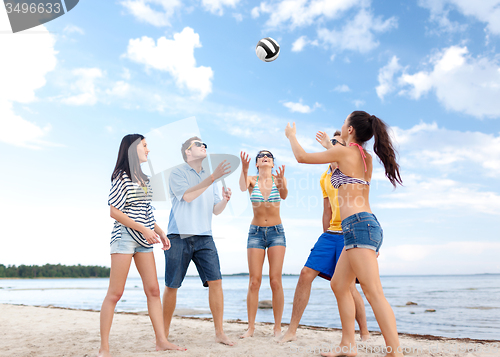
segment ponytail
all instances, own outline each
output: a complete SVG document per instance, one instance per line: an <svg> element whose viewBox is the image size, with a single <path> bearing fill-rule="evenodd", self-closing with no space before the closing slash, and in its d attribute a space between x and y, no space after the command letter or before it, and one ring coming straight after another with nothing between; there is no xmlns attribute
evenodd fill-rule
<svg viewBox="0 0 500 357"><path fill-rule="evenodd" d="M380 119L363 111L353 111L349 117L349 125L354 127L356 139L361 145L374 137L374 151L384 166L386 176L394 187L398 184L402 185L402 180L399 171L399 165L396 161L396 151L394 148L388 132L388 126Z"/></svg>
<svg viewBox="0 0 500 357"><path fill-rule="evenodd" d="M380 119L373 115L370 118L374 136L374 151L384 165L386 176L394 187L398 184L402 185L402 181L399 170L399 165L396 161L396 150L395 150L389 135L387 125Z"/></svg>

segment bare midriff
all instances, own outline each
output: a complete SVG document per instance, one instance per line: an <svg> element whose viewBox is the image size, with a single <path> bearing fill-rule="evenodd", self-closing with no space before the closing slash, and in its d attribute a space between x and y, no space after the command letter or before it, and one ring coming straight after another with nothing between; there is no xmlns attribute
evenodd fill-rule
<svg viewBox="0 0 500 357"><path fill-rule="evenodd" d="M354 214L362 212L367 212L372 213L369 203L369 190L370 186L361 184L345 184L340 186L338 190L338 199L340 211L340 215L342 220Z"/></svg>
<svg viewBox="0 0 500 357"><path fill-rule="evenodd" d="M253 225L264 227L268 226L272 226L276 225L281 224L280 211L280 202L253 202L252 204L254 215L253 219L251 223Z"/></svg>

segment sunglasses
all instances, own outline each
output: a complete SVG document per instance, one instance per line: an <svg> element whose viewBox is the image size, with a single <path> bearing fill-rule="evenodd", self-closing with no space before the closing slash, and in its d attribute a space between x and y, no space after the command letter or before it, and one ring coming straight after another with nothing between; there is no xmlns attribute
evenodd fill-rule
<svg viewBox="0 0 500 357"><path fill-rule="evenodd" d="M265 156L269 158L274 159L273 155L271 153L267 152L268 153L260 153L256 155L257 159L259 158L263 158Z"/></svg>
<svg viewBox="0 0 500 357"><path fill-rule="evenodd" d="M333 146L334 145L337 143L338 143L343 146L347 146L345 144L335 138L333 138L330 140Z"/></svg>
<svg viewBox="0 0 500 357"><path fill-rule="evenodd" d="M201 147L202 145L205 149L207 148L207 144L205 143L200 142L196 141L192 143L186 150L189 150L193 145L193 144L197 147Z"/></svg>

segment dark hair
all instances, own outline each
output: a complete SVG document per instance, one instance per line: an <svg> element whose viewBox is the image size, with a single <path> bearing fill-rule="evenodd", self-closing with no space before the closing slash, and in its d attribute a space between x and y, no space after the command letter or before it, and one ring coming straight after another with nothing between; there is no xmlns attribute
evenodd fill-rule
<svg viewBox="0 0 500 357"><path fill-rule="evenodd" d="M126 173L133 182L137 182L141 181L145 182L149 180L147 176L142 172L137 151L137 147L145 137L140 134L127 134L122 140L120 146L117 160L111 179L112 181L123 173Z"/></svg>
<svg viewBox="0 0 500 357"><path fill-rule="evenodd" d="M384 166L386 176L394 187L398 184L402 185L402 180L399 171L399 165L396 161L396 153L388 132L388 126L380 119L363 111L353 111L348 118L348 125L353 127L355 131L355 138L358 143L362 144L374 137L374 151Z"/></svg>
<svg viewBox="0 0 500 357"><path fill-rule="evenodd" d="M256 156L255 161L257 165L258 158L257 157L260 153L265 152L267 152L271 154L272 156L272 153L268 150L260 150ZM275 158L273 154L273 163L275 162ZM257 168L257 172L259 172L258 166Z"/></svg>
<svg viewBox="0 0 500 357"><path fill-rule="evenodd" d="M333 137L336 136L341 136L341 131L340 130L336 130L333 135Z"/></svg>
<svg viewBox="0 0 500 357"><path fill-rule="evenodd" d="M185 152L190 146L192 141L197 140L201 141L200 137L194 136L187 140L182 144L181 149L182 156L185 162L187 162L187 157Z"/></svg>

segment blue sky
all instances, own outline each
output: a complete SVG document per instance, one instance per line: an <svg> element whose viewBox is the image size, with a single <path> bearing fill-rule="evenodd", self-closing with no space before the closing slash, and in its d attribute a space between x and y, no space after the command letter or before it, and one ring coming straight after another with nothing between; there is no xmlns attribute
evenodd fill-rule
<svg viewBox="0 0 500 357"><path fill-rule="evenodd" d="M384 228L384 242L379 260L381 275L500 273L500 245L497 225L500 215L500 104L500 1L426 0L407 2L373 2L362 0L315 1L171 0L82 1L70 12L50 23L12 35L5 10L0 7L0 158L3 165L1 203L2 246L0 264L43 264L48 263L109 265L108 248L112 224L107 203L111 175L121 138L128 133L146 133L193 116L210 153L239 155L241 149L254 156L259 149L270 149L285 167L291 195L282 205L282 217L288 244L283 272L298 274L321 231L321 193L318 180L325 167L296 164L283 130L288 122L296 121L299 140L309 152L323 149L313 140L317 129L333 133L351 111L358 109L377 115L391 126L400 158L404 187L392 188L379 165L375 167L371 191L371 207ZM226 182L234 191L230 209L214 219L214 230L223 273L246 272L246 236L252 215L246 193L237 192L238 169ZM255 46L262 37L272 37L282 46L278 60L266 64L255 56ZM157 204L156 219L167 228L168 206ZM152 160L171 155L152 145ZM164 267L160 248L155 248L160 276Z"/></svg>

